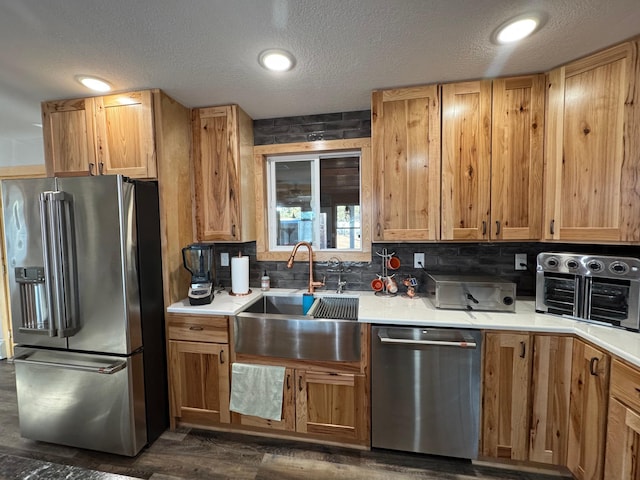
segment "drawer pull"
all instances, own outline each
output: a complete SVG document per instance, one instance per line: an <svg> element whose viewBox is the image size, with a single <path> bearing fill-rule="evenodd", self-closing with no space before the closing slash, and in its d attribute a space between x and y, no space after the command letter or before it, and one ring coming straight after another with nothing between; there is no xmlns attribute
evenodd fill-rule
<svg viewBox="0 0 640 480"><path fill-rule="evenodd" d="M220 364L224 364L224 351L221 351L219 356L220 358Z"/></svg>
<svg viewBox="0 0 640 480"><path fill-rule="evenodd" d="M590 359L589 370L590 374L593 376L598 376L598 374L596 370L599 359L597 357L593 357Z"/></svg>
<svg viewBox="0 0 640 480"><path fill-rule="evenodd" d="M199 326L191 326L190 325L189 330L196 331L202 331L203 329L203 327Z"/></svg>
<svg viewBox="0 0 640 480"><path fill-rule="evenodd" d="M520 342L521 348L520 358L525 358L526 354L526 343L523 341Z"/></svg>

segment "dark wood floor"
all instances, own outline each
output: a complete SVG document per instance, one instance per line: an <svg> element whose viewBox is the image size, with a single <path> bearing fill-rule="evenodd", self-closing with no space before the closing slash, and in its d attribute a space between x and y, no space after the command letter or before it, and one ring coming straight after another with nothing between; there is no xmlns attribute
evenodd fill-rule
<svg viewBox="0 0 640 480"><path fill-rule="evenodd" d="M15 375L13 365L5 360L0 362L0 479L64 479L111 480L131 478L160 480L238 479L257 480L334 480L354 480L444 479L451 480L496 479L550 480L558 477L534 473L525 473L425 455L407 454L378 450L366 452L240 435L185 429L175 432L167 431L151 446L145 449L136 458L129 458L27 440L20 437L15 389Z"/></svg>

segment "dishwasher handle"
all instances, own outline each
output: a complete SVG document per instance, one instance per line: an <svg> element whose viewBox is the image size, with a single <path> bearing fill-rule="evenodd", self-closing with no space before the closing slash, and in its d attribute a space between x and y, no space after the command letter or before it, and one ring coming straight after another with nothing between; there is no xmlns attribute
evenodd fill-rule
<svg viewBox="0 0 640 480"><path fill-rule="evenodd" d="M439 340L406 339L389 337L385 330L381 330L378 332L378 336L382 344L398 344L409 345L432 346L447 346L472 349L477 348L477 343L472 339L468 341L466 340L461 341Z"/></svg>

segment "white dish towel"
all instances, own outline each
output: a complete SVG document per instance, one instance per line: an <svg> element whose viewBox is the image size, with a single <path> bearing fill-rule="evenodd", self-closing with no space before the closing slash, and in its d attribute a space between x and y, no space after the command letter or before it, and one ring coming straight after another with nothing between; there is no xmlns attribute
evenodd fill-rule
<svg viewBox="0 0 640 480"><path fill-rule="evenodd" d="M285 367L257 365L238 363L233 363L232 368L231 396L230 401L230 410L242 414L257 416L263 418L280 421L282 412L283 394Z"/></svg>

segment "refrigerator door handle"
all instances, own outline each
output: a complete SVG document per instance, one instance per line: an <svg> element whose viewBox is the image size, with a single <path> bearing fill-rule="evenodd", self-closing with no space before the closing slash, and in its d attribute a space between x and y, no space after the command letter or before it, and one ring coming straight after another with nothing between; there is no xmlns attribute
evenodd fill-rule
<svg viewBox="0 0 640 480"><path fill-rule="evenodd" d="M101 366L90 366L67 363L47 361L29 360L29 354L14 358L14 363L19 363L33 365L37 366L37 365L50 367L61 368L92 373L112 375L122 370L128 365L126 361L115 363L106 363Z"/></svg>
<svg viewBox="0 0 640 480"><path fill-rule="evenodd" d="M52 320L49 326L50 336L69 337L78 332L78 309L76 252L74 230L74 221L72 197L64 192L58 191L41 192L40 203L45 274L48 283L47 294Z"/></svg>

